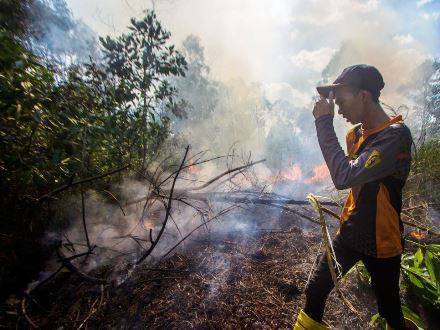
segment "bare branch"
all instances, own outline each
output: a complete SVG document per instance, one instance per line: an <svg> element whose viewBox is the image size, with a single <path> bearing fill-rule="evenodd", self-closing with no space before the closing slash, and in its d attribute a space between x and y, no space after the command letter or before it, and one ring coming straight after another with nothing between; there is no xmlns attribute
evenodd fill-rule
<svg viewBox="0 0 440 330"><path fill-rule="evenodd" d="M112 197L112 199L116 201L124 216L126 216L126 215L119 201L111 192L107 190L102 190Z"/></svg>
<svg viewBox="0 0 440 330"><path fill-rule="evenodd" d="M103 174L98 175L84 179L76 181L60 187L36 199L37 202L40 202L48 198L50 198L59 193L71 187L81 184L97 180L114 174L122 171L130 167L132 165L128 164L122 167Z"/></svg>
<svg viewBox="0 0 440 330"><path fill-rule="evenodd" d="M210 180L204 184L198 187L187 189L192 191L199 190L205 188L214 182L218 180L224 176L231 173L238 171L266 161L266 159L264 159L254 162L235 168L228 170L222 173Z"/></svg>
<svg viewBox="0 0 440 330"><path fill-rule="evenodd" d="M175 249L182 243L197 230L202 227L206 225L208 223L214 220L232 210L235 208L239 207L235 205L234 205L230 207L224 210L223 210L216 215L210 219L204 222L195 228L184 237L177 243L166 253L162 256L161 260L162 260L166 257Z"/></svg>
<svg viewBox="0 0 440 330"><path fill-rule="evenodd" d="M189 146L187 146L185 152L185 153L179 168L174 178L169 196L166 212L166 214L161 230L160 230L158 235L145 254L142 255L140 259L135 264L139 264L149 256L157 244L161 237L164 231L170 214L173 194L175 185L176 182L179 174L183 167L189 150Z"/></svg>
<svg viewBox="0 0 440 330"><path fill-rule="evenodd" d="M85 280L93 283L104 284L107 282L105 279L102 279L90 276L82 272L78 269L70 262L69 258L66 257L62 251L61 247L62 247L60 243L58 247L56 250L58 256L63 265L72 272L75 273L83 279Z"/></svg>

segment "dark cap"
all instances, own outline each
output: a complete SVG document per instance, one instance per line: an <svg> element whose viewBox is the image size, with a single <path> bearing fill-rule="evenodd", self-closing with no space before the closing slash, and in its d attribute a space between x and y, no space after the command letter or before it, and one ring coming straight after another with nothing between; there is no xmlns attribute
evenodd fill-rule
<svg viewBox="0 0 440 330"><path fill-rule="evenodd" d="M385 84L384 83L383 78L378 69L373 66L362 64L346 67L339 76L333 83L329 85L319 86L316 88L319 94L327 98L329 97L329 92L333 90L339 86L349 86L356 87L360 89L369 91L375 99L380 96L380 92L383 88Z"/></svg>

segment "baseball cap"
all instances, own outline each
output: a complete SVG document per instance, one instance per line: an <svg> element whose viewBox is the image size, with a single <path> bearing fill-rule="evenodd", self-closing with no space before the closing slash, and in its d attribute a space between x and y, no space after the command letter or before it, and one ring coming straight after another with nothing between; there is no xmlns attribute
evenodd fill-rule
<svg viewBox="0 0 440 330"><path fill-rule="evenodd" d="M351 86L356 87L360 89L369 91L373 96L377 98L380 96L380 92L383 88L385 84L382 76L378 69L373 66L364 64L358 64L345 68L343 71L332 84L320 86L316 87L318 93L322 95L327 98L329 97L329 92L333 90L339 86Z"/></svg>

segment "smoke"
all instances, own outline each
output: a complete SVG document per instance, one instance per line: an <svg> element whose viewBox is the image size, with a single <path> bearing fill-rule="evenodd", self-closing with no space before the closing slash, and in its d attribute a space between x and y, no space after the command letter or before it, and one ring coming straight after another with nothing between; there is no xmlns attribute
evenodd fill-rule
<svg viewBox="0 0 440 330"><path fill-rule="evenodd" d="M266 163L255 166L254 173L261 187L302 200L308 192L318 193L330 183L317 142L312 111L316 85L323 81L332 81L346 66L357 63L367 63L377 66L383 74L386 85L380 100L396 108L401 104L412 105L411 92L420 88L420 71L438 52L438 4L427 2L396 4L392 2L343 0L339 1L245 1L223 0L215 1L154 1L158 17L172 34L174 43L180 45L189 62L189 71L186 77L173 81L181 97L189 101L192 105L185 120L173 122L173 136L191 144L193 151L210 150L207 156L230 155L225 159L196 167L197 180L205 181L226 168L240 164L247 160L266 158ZM141 251L139 244L149 245L138 238L147 239L150 228L155 236L159 230L164 216L163 206L155 203L144 215L141 204L124 207L125 217L118 205L90 191L86 197L88 230L91 242L105 248L133 254L124 257L131 262L136 259ZM76 16L80 17L100 35L122 33L131 16L141 17L145 1L91 1L86 2L68 1ZM153 257L158 258L171 248L175 242L199 224L196 210L179 204L167 226L166 234L155 250ZM248 213L232 213L220 222L215 222L198 232L208 234L210 229L221 236L234 231L255 232L256 224L252 208ZM127 181L116 187L118 200L127 201L148 195L148 189L144 183ZM74 224L66 235L71 242L84 242L81 209L77 196L70 204ZM280 211L273 211L261 216L272 219L265 224L277 227L280 219ZM342 145L347 124L335 119L336 130ZM95 264L104 264L110 260L103 251ZM228 272L229 264L220 256L217 263ZM224 205L213 204L214 213L220 211ZM242 188L249 188L253 185L248 181ZM219 287L212 284L213 295Z"/></svg>
<svg viewBox="0 0 440 330"><path fill-rule="evenodd" d="M230 0L208 1L193 0L155 1L148 4L143 1L109 1L95 0L84 4L74 1L68 1L76 15L83 18L98 34L117 34L123 32L130 16L141 16L145 7L154 8L166 28L172 32L172 42L181 45L189 35L195 35L203 50L203 63L210 68L209 79L222 85L218 92L223 95L213 95L212 91L192 88L199 93L198 100L187 92L181 94L191 100L201 118L215 109L216 113L205 126L193 118L190 143L196 147L224 151L237 141L254 154L266 156L267 142L260 139L275 135L269 132L285 130L285 137L276 137L283 141L298 137L300 130L307 131L307 141L312 142L300 151L310 154L305 157L317 162L319 152L313 132L313 119L310 114L316 85L323 80L332 81L346 66L357 63L368 63L377 66L383 74L386 84L381 100L395 108L402 104L413 105L410 91L419 88L421 82L413 79L423 64L438 54L439 48L438 14L440 10L439 4L435 2L412 2L398 3L373 0L366 1L350 0L329 1L317 0L308 2L290 1L236 1ZM342 138L348 125L341 121L336 121L338 135ZM276 125L284 125L279 130ZM221 148L220 137L224 142Z"/></svg>
<svg viewBox="0 0 440 330"><path fill-rule="evenodd" d="M88 61L90 56L97 57L98 53L96 39L96 34L80 19L75 19L65 1L66 0L36 0L30 2L26 9L26 24L28 32L26 42L33 52L42 57L66 65Z"/></svg>

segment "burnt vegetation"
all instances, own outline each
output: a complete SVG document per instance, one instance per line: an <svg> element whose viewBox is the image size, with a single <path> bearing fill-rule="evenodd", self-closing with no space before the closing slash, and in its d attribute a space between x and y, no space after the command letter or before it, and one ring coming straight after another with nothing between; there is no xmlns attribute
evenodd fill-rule
<svg viewBox="0 0 440 330"><path fill-rule="evenodd" d="M170 34L151 10L141 19L131 19L126 33L116 37L97 37L83 22L75 21L64 0L1 0L0 25L0 186L2 197L0 204L0 277L1 301L0 328L96 329L179 328L216 329L255 328L267 329L292 327L296 315L304 300L303 292L321 246L320 224L316 214L307 202L271 192L270 188L280 177L263 180L256 169L266 160L239 153L233 146L224 154L212 156L213 152L193 150L186 136L179 135L186 123L200 123L216 111L218 96L227 89L210 78L199 39L194 36L187 37L180 51L170 41ZM415 95L418 106L416 152L406 190L402 218L407 225L408 254L403 265L406 289L401 291L403 300L430 328L438 325L440 266L439 231L429 219L440 203L439 108L440 96L439 61L426 64L423 88ZM362 265L357 265L342 281L339 289L354 308L348 309L336 294L331 294L325 315L336 329L364 329L377 327L368 323L376 310L368 277ZM332 234L337 230L337 216L342 199L319 197Z"/></svg>

